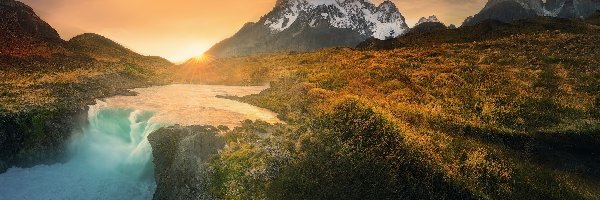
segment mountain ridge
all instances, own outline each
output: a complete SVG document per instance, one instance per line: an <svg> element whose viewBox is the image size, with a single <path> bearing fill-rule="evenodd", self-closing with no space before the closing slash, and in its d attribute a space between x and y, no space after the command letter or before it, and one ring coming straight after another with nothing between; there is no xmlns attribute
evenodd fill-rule
<svg viewBox="0 0 600 200"><path fill-rule="evenodd" d="M371 37L384 39L396 37L407 32L409 28L405 23L405 19L393 2L386 0L377 6L367 0L278 0L272 10L255 23L247 23L233 36L214 45L205 54L215 57L228 57L280 51L308 51L326 47L347 46L353 46Z"/></svg>
<svg viewBox="0 0 600 200"><path fill-rule="evenodd" d="M514 0L489 0L481 11L477 14L466 19L463 25L468 26L476 24L488 19L499 20L497 21L507 22L539 16L566 18L575 18L584 19L592 15L596 10L600 10L600 1L596 0Z"/></svg>

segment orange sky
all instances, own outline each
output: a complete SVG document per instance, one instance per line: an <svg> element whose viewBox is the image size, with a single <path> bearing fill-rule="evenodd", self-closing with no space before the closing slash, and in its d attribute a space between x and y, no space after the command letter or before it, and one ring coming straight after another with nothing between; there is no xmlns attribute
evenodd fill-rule
<svg viewBox="0 0 600 200"><path fill-rule="evenodd" d="M276 0L126 0L21 0L35 9L39 15L56 29L64 39L68 39L80 33L89 32L97 33L112 39L137 52L147 55L158 55L175 62L179 62L202 53L215 43L234 34L246 22L255 21L272 9ZM465 18L478 12L484 5L487 0L393 0L407 20L408 25L412 27L420 17L435 14L443 23L460 25ZM385 0L371 0L378 4Z"/></svg>

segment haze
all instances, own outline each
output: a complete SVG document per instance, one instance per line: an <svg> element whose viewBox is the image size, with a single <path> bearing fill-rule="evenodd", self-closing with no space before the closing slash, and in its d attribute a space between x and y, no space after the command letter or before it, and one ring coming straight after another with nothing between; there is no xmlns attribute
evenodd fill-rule
<svg viewBox="0 0 600 200"><path fill-rule="evenodd" d="M277 0L224 0L220 1L204 0L88 0L21 0L25 3L33 7L38 14L58 31L63 39L69 39L76 35L87 32L97 33L116 41L137 52L147 55L158 55L175 62L180 62L203 53L215 43L233 35L246 22L256 21L262 16L271 10ZM465 18L478 12L484 5L487 0L393 0L405 17L409 26L413 26L420 17L436 14L443 23L460 25ZM385 0L371 0L378 5Z"/></svg>

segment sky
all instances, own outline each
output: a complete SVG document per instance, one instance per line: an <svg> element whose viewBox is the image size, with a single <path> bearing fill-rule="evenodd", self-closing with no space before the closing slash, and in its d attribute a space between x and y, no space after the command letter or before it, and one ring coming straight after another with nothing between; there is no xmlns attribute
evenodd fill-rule
<svg viewBox="0 0 600 200"><path fill-rule="evenodd" d="M254 22L271 10L275 4L275 0L20 0L32 7L39 15L59 32L62 38L67 40L79 34L91 32L99 34L111 39L143 55L157 55L175 62L181 62L189 58L200 55L214 44L233 35L247 22ZM435 14L443 23L460 25L465 18L475 14L483 7L487 0L393 0L405 18L407 23L412 26L422 17ZM385 0L370 0L378 5Z"/></svg>

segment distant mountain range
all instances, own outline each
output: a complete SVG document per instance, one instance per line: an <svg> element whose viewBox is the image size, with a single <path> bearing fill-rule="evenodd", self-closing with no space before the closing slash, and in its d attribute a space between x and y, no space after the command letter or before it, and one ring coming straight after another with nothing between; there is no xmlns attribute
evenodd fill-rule
<svg viewBox="0 0 600 200"><path fill-rule="evenodd" d="M582 19L590 17L596 10L600 10L600 0L489 0L485 7L477 14L471 17L467 18L463 24L467 26L474 25L488 19L497 20L503 22L509 22L517 20L541 16L564 18L578 18Z"/></svg>
<svg viewBox="0 0 600 200"><path fill-rule="evenodd" d="M367 0L278 0L273 10L254 23L248 23L235 35L213 46L205 53L217 57L227 57L247 55L257 53L281 51L308 51L324 47L345 46L354 46L368 38L374 37L380 39L394 38L403 34L409 30L404 18L393 2L387 0L377 6Z"/></svg>
<svg viewBox="0 0 600 200"><path fill-rule="evenodd" d="M410 47L430 47L442 44L465 43L486 41L521 34L534 34L542 32L554 31L558 33L564 32L569 33L585 34L594 33L598 31L595 25L600 25L600 12L597 12L584 20L564 18L546 17L536 17L518 20L508 23L503 22L496 20L486 20L480 23L469 26L463 26L455 29L445 28L440 28L433 23L429 22L418 25L431 28L427 31L418 31L418 29L424 29L426 27L421 28L416 27L410 30L411 32L401 37L387 40L382 40L371 38L360 44L355 48L366 50L380 50Z"/></svg>
<svg viewBox="0 0 600 200"><path fill-rule="evenodd" d="M257 22L248 23L233 36L218 43L208 50L206 54L217 58L241 56L259 53L283 51L308 51L328 47L353 47L366 40L372 38L380 40L395 38L410 33L422 33L449 28L438 20L435 15L421 18L412 30L405 24L405 19L392 1L387 0L377 6L368 0L278 0L274 8ZM483 9L477 14L466 19L462 25L467 26L472 26L487 20L494 20L506 23L541 16L563 18L575 18L584 19L593 15L596 10L600 10L600 0L489 0ZM456 28L452 24L450 28Z"/></svg>

